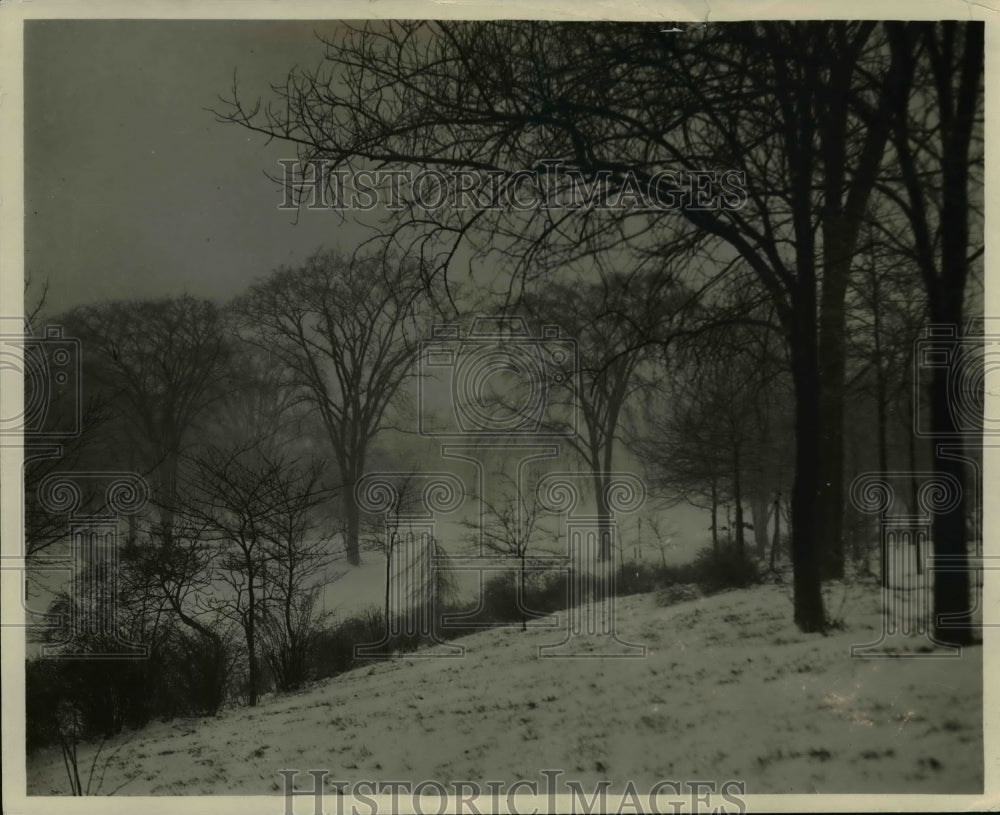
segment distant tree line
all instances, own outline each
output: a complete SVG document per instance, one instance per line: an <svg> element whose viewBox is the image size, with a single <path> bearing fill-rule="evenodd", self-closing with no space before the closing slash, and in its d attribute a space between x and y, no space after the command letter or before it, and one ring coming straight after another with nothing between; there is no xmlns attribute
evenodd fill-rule
<svg viewBox="0 0 1000 815"><path fill-rule="evenodd" d="M983 396L955 392L956 371L969 360L964 317L982 310L983 26L973 23L830 22L721 24L671 33L654 24L378 22L343 27L321 68L294 68L269 104L242 99L238 87L217 113L221 119L297 144L302 161L323 160L331 170L382 167L464 168L513 174L557 158L589 178L651 178L661 171L736 170L746 186L743 207L702 207L688 197L670 212L601 207L570 210L422 209L412 199L387 217L384 239L349 255L324 248L296 267L278 269L227 304L183 297L97 303L50 318L84 347L82 402L54 401L51 411L79 411L81 432L58 449L27 449L24 469L28 566L65 551L66 518L43 507L37 488L52 473L117 470L139 472L151 487L148 509L122 521L117 630L75 645L107 652L116 636L149 646L149 660L34 660L29 665L29 712L87 707L92 732L139 726L155 716L214 713L230 700L255 705L268 690L292 690L318 675L334 629L319 600L333 570L357 566L367 530L354 487L373 468L386 430L418 426L409 386L418 371L419 343L442 318L467 326L476 314L497 313L557 327L577 344L576 388L553 388L540 431L559 434L592 484L595 511L609 529L608 476L628 454L638 456L659 500L705 508L707 562L743 578L791 562L795 621L806 632L826 629L821 582L867 573L879 559L877 531L848 505L846 490L866 470L935 471L965 482L963 464L914 430L923 416L934 439L971 439L955 400ZM512 587L522 599L533 592L524 559L546 533L541 511L512 481L484 514L490 548L521 563ZM973 546L968 525L981 497L966 492L933 516L934 551L961 566ZM961 615L972 605L967 574L949 570L935 575L935 612ZM921 372L914 351L928 323L951 325L950 363ZM85 619L79 592L62 591L49 611ZM972 624L949 625L936 632L942 641L970 642ZM515 387L493 396L489 409L508 410L525 397ZM460 247L471 255L469 280L455 279L455 256ZM907 508L919 511L915 474ZM97 512L100 496L85 494L82 505Z"/></svg>

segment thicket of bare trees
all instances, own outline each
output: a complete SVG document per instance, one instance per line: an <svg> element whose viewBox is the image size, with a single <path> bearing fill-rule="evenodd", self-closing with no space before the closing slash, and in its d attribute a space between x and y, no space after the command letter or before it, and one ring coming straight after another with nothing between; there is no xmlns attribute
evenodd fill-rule
<svg viewBox="0 0 1000 815"><path fill-rule="evenodd" d="M864 224L877 196L890 186L905 218L894 220L897 236L903 221L915 221L915 249L926 258L921 268L936 318L960 328L970 237L970 166L978 162L972 145L981 133L982 26L977 24L838 22L728 24L671 32L653 24L566 24L530 22L410 22L351 25L328 42L327 61L318 68L293 68L268 104L242 98L235 87L219 118L295 145L303 162L323 160L328 170L418 167L513 174L536 170L550 199L561 183L552 163L560 161L618 197L635 186L673 204L666 213L619 206L604 209L539 207L527 213L485 205L427 209L410 195L386 232L423 254L424 265L439 273L452 254L440 251L484 230L493 240L472 242L482 255L506 259L517 290L555 258L640 246L655 252L695 233L721 266L736 258L770 299L786 340L795 400L795 460L791 502L796 622L806 632L825 628L820 579L843 574L844 432L848 293ZM935 546L960 568L966 541L959 508L935 517ZM941 577L936 594L938 612L959 615L969 600L957 577ZM944 384L936 385L931 408L941 435L950 431ZM914 165L915 149L941 156L929 180ZM735 193L705 169L735 170L743 190ZM956 458L936 455L935 467L956 476ZM954 628L938 634L959 642L969 639L968 629ZM940 212L927 212L924 195L940 201Z"/></svg>
<svg viewBox="0 0 1000 815"><path fill-rule="evenodd" d="M331 562L353 553L340 521L350 514L336 509L347 475L361 471L366 444L385 426L384 412L411 368L413 318L421 296L403 268L394 268L381 282L375 267L326 253L297 270L281 270L230 307L186 296L161 300L117 302L79 308L51 320L83 345L84 406L99 405L101 421L86 422L70 446L44 450L25 479L32 519L26 530L29 556L68 556L66 534L71 517L43 506L38 493L44 477L57 472L82 483L79 511L101 515L100 495L87 488L89 472L138 472L149 486L149 505L120 521L117 594L97 602L86 593L93 580L77 574L75 587L62 593L50 611L71 620L94 618L93 605L116 609L112 624L73 625L74 647L106 658L121 641L146 645L150 657L139 671L126 660L105 667L116 680L89 687L85 681L58 679L62 692L89 711L85 730L144 723L152 714L215 713L228 699L241 698L252 706L268 688L294 689L310 678L316 637L328 622L319 602ZM264 332L299 318L303 344L267 342ZM66 632L43 629L43 634L56 648ZM100 709L77 698L82 693L108 702ZM261 309L273 308L268 322Z"/></svg>
<svg viewBox="0 0 1000 815"><path fill-rule="evenodd" d="M792 414L792 390L779 326L768 320L767 310L757 314L744 307L735 323L731 308L708 317L703 328L677 337L668 354L660 357L656 395L644 402L643 421L633 446L649 466L650 480L668 497L710 510L712 550L719 553L723 520L737 559L766 559L770 543L767 534L777 496L788 493L793 473L794 447L788 429ZM753 553L746 551L746 535L752 530L755 546ZM733 509L732 519L719 517L724 507Z"/></svg>
<svg viewBox="0 0 1000 815"><path fill-rule="evenodd" d="M85 348L81 432L70 442L38 448L26 457L27 552L35 558L59 548L66 519L43 509L36 488L52 472L114 469L141 473L150 483L150 506L124 523L118 625L172 669L129 673L128 681L153 689L158 711L211 713L236 696L253 705L268 688L291 689L310 678L309 651L326 622L316 603L332 559L359 564L363 523L355 488L371 469L380 433L419 426L407 390L436 313L467 323L482 308L554 327L577 345L576 391L554 388L544 431L560 434L593 484L594 510L609 530L608 477L627 455L638 455L661 499L706 507L716 553L775 569L790 554L796 623L806 632L827 628L821 581L845 577L848 555L865 564L877 536L864 541L844 498L853 477L867 470L932 470L962 484L972 459L968 404L956 405L955 371L970 358L963 318L981 307L983 29L974 23L829 22L720 24L671 33L654 24L377 22L342 28L321 67L293 69L267 104L233 95L218 111L219 119L295 144L303 161L323 160L325 170L418 169L491 175L559 206L503 207L474 196L428 209L406 187L381 190L401 204L387 215L381 253L320 250L299 267L278 269L225 306L189 297L86 305L54 319ZM953 567L936 573L934 599L940 641L969 642L968 518L980 496L962 494L933 516L933 550ZM528 555L540 533L541 510L516 479L485 505L485 541L519 565L523 597ZM150 712L115 679L109 728L148 718ZM497 288L475 301L453 288L458 255ZM930 342L945 363L921 370L917 342ZM721 551L723 508L734 551ZM391 576L394 538L382 543ZM909 509L916 512L919 483L913 478ZM77 595L66 594L54 608L67 610ZM405 491L393 512L418 499ZM948 328L928 338L928 323Z"/></svg>

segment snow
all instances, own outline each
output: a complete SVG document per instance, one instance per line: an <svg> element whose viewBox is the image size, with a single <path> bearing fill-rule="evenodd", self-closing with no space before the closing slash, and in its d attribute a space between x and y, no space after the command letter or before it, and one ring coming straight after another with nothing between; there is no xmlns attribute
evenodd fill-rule
<svg viewBox="0 0 1000 815"><path fill-rule="evenodd" d="M742 780L748 793L923 793L974 794L983 792L982 648L965 648L959 658L852 659L851 646L876 640L880 625L878 588L870 583L827 586L827 607L843 624L826 636L800 633L792 623L791 588L784 585L765 585L660 607L652 594L617 599L618 636L648 647L644 659L539 659L538 647L562 638L553 628L495 629L452 641L466 648L464 659L404 658L371 664L288 695L266 697L256 709L231 709L214 718L174 720L108 740L97 767L112 753L98 795L274 795L282 792L280 769L326 769L336 781L396 779L424 780L541 779L541 769L557 769L589 788L607 778L619 792L628 779L644 790L662 779ZM65 796L69 789L58 749L28 756L28 794ZM80 745L80 768L89 770L97 745ZM604 640L589 643L596 653L608 648ZM306 774L299 779L308 790L313 780Z"/></svg>

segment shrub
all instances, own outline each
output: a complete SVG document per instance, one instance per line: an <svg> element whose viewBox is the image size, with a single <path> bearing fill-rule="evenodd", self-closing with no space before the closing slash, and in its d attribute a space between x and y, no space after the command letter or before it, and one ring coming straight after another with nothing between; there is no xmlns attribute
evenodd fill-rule
<svg viewBox="0 0 1000 815"><path fill-rule="evenodd" d="M719 547L717 551L709 546L699 552L691 566L693 581L707 594L713 593L729 588L742 588L760 582L760 574L756 563L746 555L742 556L736 546L727 544Z"/></svg>
<svg viewBox="0 0 1000 815"><path fill-rule="evenodd" d="M530 572L526 574L523 600L519 607L518 598L519 575L517 571L510 571L493 577L484 584L482 610L478 616L485 628L498 623L517 623L536 619L566 608L568 596L568 582L573 575L558 571L549 573Z"/></svg>
<svg viewBox="0 0 1000 815"><path fill-rule="evenodd" d="M307 666L308 676L323 678L334 676L366 663L376 656L415 651L432 640L424 633L414 628L412 616L409 620L396 620L391 635L387 637L384 611L376 607L370 607L315 635ZM366 650L374 656L356 655L357 646L366 646ZM438 621L442 612L438 611Z"/></svg>
<svg viewBox="0 0 1000 815"><path fill-rule="evenodd" d="M697 599L704 595L697 584L689 583L678 583L667 586L659 590L656 595L656 604L662 607Z"/></svg>
<svg viewBox="0 0 1000 815"><path fill-rule="evenodd" d="M616 593L621 596L651 592L670 584L677 582L679 568L664 565L639 562L630 562L619 568L616 574Z"/></svg>
<svg viewBox="0 0 1000 815"><path fill-rule="evenodd" d="M355 649L357 645L379 642L385 634L384 616L380 609L370 608L316 634L315 643L310 655L310 673L318 677L328 677L337 675L351 669L356 664Z"/></svg>

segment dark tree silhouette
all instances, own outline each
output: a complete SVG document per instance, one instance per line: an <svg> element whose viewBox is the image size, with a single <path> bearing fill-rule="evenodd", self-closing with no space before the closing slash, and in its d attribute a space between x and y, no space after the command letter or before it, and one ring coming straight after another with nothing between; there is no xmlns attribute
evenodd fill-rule
<svg viewBox="0 0 1000 815"><path fill-rule="evenodd" d="M528 171L548 202L580 192L581 183L594 206L541 206L528 213L486 205L427 208L406 195L388 231L395 237L411 229L414 247L435 246L429 234L449 243L451 251L425 256L425 263L447 265L459 243L473 235L488 235L487 248L511 259L512 280L523 279L545 267L537 258L558 246L594 251L641 242L654 247L677 239L677 215L722 257L738 255L771 298L788 343L795 394L796 465L791 504L796 623L805 631L822 630L826 623L820 587L821 575L837 576L843 569L843 396L845 373L845 298L859 233L879 176L897 102L905 92L913 61L886 43L889 25L872 22L773 22L707 26L673 33L656 24L567 24L519 21L486 23L411 22L350 25L328 43L328 63L315 70L295 68L276 89L277 101L267 106L233 96L218 113L222 119L297 145L301 161L326 161L328 170L413 167L499 173L518 189ZM660 208L627 204L643 191ZM578 175L556 172L556 162Z"/></svg>
<svg viewBox="0 0 1000 815"><path fill-rule="evenodd" d="M348 562L360 563L360 515L355 496L355 486L363 474L371 442L385 425L386 411L407 378L412 375L417 345L417 318L424 296L409 264L383 262L377 259L353 260L329 251L315 254L299 269L281 269L256 286L236 306L245 318L247 339L280 360L289 374L286 382L318 415L340 473L340 486Z"/></svg>
<svg viewBox="0 0 1000 815"><path fill-rule="evenodd" d="M602 269L599 281L587 283L577 280L562 282L553 281L522 297L521 306L537 322L559 326L563 336L575 341L578 355L577 388L567 396L574 399L579 418L574 432L567 436L567 441L578 454L593 477L595 505L602 529L611 529L611 512L607 503L607 492L630 398L649 384L649 371L642 368L664 337L674 313L680 309L686 298L670 273L644 270L629 273ZM601 557L610 557L611 534L603 534ZM553 426L554 430L566 431L565 427Z"/></svg>
<svg viewBox="0 0 1000 815"><path fill-rule="evenodd" d="M984 24L948 22L890 26L892 51L906 67L906 93L894 99L893 142L902 188L898 193L886 190L902 212L914 238L908 253L919 271L927 295L931 325L952 331L938 343L940 353L951 355L951 364L935 366L928 384L934 469L961 484L965 481L965 464L952 448L962 445L964 435L974 434L978 428L963 427L960 416L966 406L958 402L971 396L956 393L954 385L963 365L981 365L981 359L961 359L965 292L974 260L982 254L983 242L978 173L982 166L982 92L984 68ZM961 489L955 501L933 513L934 553L948 563L948 568L936 569L934 579L935 632L939 640L959 644L973 640L968 567L967 497ZM981 230L973 235L973 223ZM890 239L898 245L898 235Z"/></svg>

